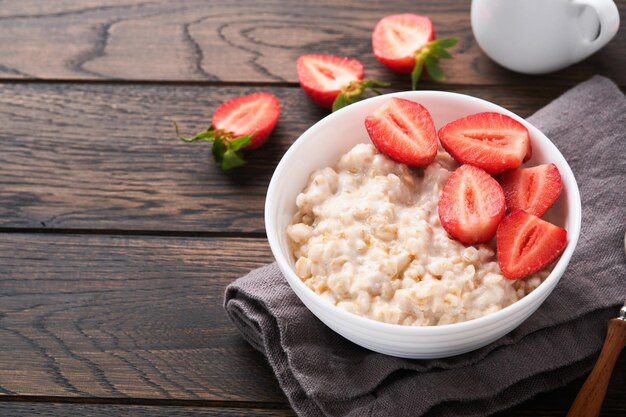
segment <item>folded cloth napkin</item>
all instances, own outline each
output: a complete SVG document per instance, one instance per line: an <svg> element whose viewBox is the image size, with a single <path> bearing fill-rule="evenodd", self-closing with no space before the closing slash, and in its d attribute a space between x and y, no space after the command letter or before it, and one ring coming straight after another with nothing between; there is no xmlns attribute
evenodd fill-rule
<svg viewBox="0 0 626 417"><path fill-rule="evenodd" d="M582 230L577 248L566 272L553 292L536 312L518 328L504 337L481 349L455 357L433 360L407 360L379 354L357 346L333 332L313 316L294 294L275 264L255 270L229 285L225 294L225 310L248 342L265 355L294 410L301 416L484 416L515 405L541 392L557 388L588 372L604 340L607 320L616 315L626 296L626 261L623 248L626 219L626 98L609 79L597 76L572 89L528 119L553 141L568 161L575 175L581 191L583 212Z"/></svg>

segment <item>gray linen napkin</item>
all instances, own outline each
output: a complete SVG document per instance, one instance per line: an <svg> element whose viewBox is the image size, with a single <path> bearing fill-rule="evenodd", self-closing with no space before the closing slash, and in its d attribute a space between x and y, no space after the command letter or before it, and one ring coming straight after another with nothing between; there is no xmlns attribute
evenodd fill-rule
<svg viewBox="0 0 626 417"><path fill-rule="evenodd" d="M255 270L229 285L225 294L225 310L246 339L266 356L294 410L301 416L432 416L484 416L515 405L541 392L555 389L586 373L591 367L604 339L607 320L616 315L626 296L626 264L623 249L624 230L626 225L626 98L609 79L597 76L574 88L530 117L529 121L545 133L558 147L570 164L580 187L583 210L583 226L578 246L564 276L540 309L513 332L481 349L451 358L432 360L406 360L375 353L349 342L326 327L309 312L292 291L274 264Z"/></svg>

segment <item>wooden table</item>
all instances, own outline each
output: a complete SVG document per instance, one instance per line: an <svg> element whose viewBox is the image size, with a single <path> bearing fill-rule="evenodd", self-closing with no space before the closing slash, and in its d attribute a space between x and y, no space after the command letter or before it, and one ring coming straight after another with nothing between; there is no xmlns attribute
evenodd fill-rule
<svg viewBox="0 0 626 417"><path fill-rule="evenodd" d="M536 78L507 72L490 61L478 48L470 30L468 1L452 0L363 2L359 1L157 1L105 0L50 2L30 1L0 1L0 416L34 415L281 416L293 415L263 357L244 342L222 311L222 297L225 286L237 277L272 260L264 233L263 208L266 187L279 158L300 133L327 113L308 101L296 82L295 59L304 52L335 53L359 58L365 63L367 75L392 82L395 90L409 89L408 79L388 73L373 57L369 40L373 26L383 15L410 11L432 16L438 35L459 37L455 60L443 63L449 79L443 85L425 81L419 87L466 93L490 100L526 117L577 83L599 72L626 88L626 4L621 0L622 24L620 33L606 48L584 62L555 74ZM256 91L270 91L280 99L283 114L267 146L249 155L249 165L225 175L212 163L208 145L186 145L174 139L172 122L176 120L190 133L207 127L212 110L225 99ZM559 390L538 396L500 416L563 416L582 383L580 379ZM626 416L626 358L621 357L602 412L607 416Z"/></svg>

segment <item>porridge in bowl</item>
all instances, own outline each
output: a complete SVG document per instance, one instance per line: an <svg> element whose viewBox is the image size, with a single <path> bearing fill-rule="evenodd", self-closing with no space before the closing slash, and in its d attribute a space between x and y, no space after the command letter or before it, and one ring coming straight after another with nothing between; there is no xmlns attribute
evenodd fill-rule
<svg viewBox="0 0 626 417"><path fill-rule="evenodd" d="M373 144L359 144L343 156L335 166L324 168L313 173L308 184L296 200L298 211L287 231L295 261L295 272L309 288L332 303L352 313L382 322L405 325L441 325L474 319L501 309L519 300L536 288L549 274L551 268L545 268L522 279L510 280L501 273L493 241L474 245L464 244L451 237L442 226L438 213L438 203L445 184L458 165L449 154L440 148L431 164L415 170L380 153Z"/></svg>

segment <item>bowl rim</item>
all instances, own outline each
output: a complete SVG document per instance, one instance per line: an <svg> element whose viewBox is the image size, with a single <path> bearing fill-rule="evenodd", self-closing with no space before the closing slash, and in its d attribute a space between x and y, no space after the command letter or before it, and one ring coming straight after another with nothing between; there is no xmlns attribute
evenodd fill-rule
<svg viewBox="0 0 626 417"><path fill-rule="evenodd" d="M272 176L266 196L264 214L267 238L273 255L281 271L297 296L301 298L296 289L309 293L311 302L320 304L332 311L340 321L371 330L389 333L401 333L412 336L425 336L448 335L452 332L460 332L473 329L499 321L518 311L523 311L553 289L563 275L576 247L581 230L582 212L579 188L569 163L550 139L536 127L518 115L503 107L484 99L464 94L444 91L427 90L395 92L372 97L350 105L330 114L313 124L298 137L282 157ZM477 318L455 323L429 326L412 326L382 322L354 314L337 306L320 296L304 284L289 264L279 244L275 218L279 212L275 197L279 192L278 179L284 175L289 161L295 155L302 144L324 127L349 112L354 111L374 101L383 101L393 96L418 102L420 96L448 97L495 106L497 111L509 116L522 123L529 131L532 136L545 142L551 154L562 160L562 166L566 167L566 171L561 173L564 185L572 196L573 206L568 203L568 215L571 215L571 227L568 231L568 244L551 272L537 288L521 299L497 311ZM307 307L315 316L314 311Z"/></svg>

